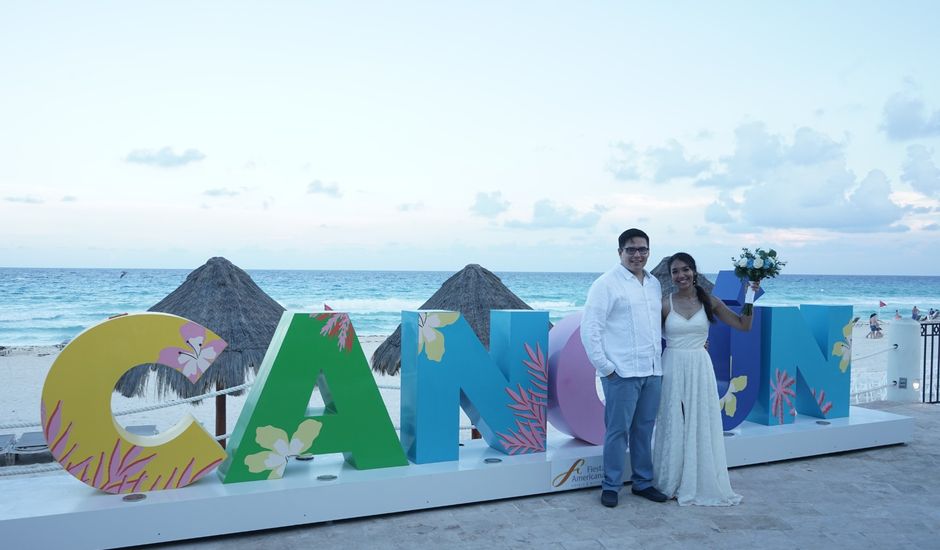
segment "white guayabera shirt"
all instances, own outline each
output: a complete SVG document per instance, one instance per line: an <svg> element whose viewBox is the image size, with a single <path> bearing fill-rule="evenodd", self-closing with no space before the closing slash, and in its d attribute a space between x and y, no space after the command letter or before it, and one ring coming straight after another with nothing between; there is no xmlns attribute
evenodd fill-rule
<svg viewBox="0 0 940 550"><path fill-rule="evenodd" d="M645 270L642 285L637 277L622 265L618 265L601 276L590 286L581 323L581 339L590 361L601 377L615 372L621 377L662 376L661 364L662 339L661 314L662 307L661 286L659 281Z"/></svg>

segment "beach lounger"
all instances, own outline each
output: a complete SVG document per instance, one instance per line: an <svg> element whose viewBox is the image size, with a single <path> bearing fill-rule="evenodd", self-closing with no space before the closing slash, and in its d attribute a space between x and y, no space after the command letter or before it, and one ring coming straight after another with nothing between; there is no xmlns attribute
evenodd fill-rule
<svg viewBox="0 0 940 550"><path fill-rule="evenodd" d="M47 448L47 443L42 432L26 432L19 436L15 443L14 450L18 453L26 453L42 451Z"/></svg>
<svg viewBox="0 0 940 550"><path fill-rule="evenodd" d="M125 429L129 432L137 435L148 436L152 436L159 435L155 425L133 425L131 426L126 426Z"/></svg>
<svg viewBox="0 0 940 550"><path fill-rule="evenodd" d="M25 463L48 462L53 460L51 453L50 453L44 436L42 432L27 432L20 435L16 440L14 444L13 451L17 462Z"/></svg>
<svg viewBox="0 0 940 550"><path fill-rule="evenodd" d="M0 467L13 465L14 459L13 448L15 437L13 434L2 434L0 437Z"/></svg>

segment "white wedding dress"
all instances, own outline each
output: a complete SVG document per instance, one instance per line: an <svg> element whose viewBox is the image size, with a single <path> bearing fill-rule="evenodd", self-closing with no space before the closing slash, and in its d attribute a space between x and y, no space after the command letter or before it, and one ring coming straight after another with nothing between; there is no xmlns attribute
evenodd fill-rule
<svg viewBox="0 0 940 550"><path fill-rule="evenodd" d="M741 496L734 493L730 485L716 382L712 362L704 346L708 335L709 324L703 306L689 320L674 311L670 295L670 312L666 318L664 328L666 347L662 357L663 376L661 401L656 421L653 455L655 487L669 497L676 497L680 505L731 506L741 502Z"/></svg>

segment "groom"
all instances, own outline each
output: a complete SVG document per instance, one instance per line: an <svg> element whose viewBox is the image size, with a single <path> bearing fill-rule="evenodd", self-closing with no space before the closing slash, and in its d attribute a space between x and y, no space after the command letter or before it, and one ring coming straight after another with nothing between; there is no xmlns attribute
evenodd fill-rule
<svg viewBox="0 0 940 550"><path fill-rule="evenodd" d="M620 264L602 275L593 283L589 290L581 323L581 338L588 357L600 377L605 397L605 421L606 433L603 452L604 478L602 485L601 501L604 506L615 507L618 503L619 490L623 486L626 454L629 440L632 493L656 502L665 502L668 498L652 486L653 470L651 452L652 432L660 400L662 336L661 319L662 305L661 284L645 268L649 255L649 237L644 231L633 228L623 232L617 241Z"/></svg>

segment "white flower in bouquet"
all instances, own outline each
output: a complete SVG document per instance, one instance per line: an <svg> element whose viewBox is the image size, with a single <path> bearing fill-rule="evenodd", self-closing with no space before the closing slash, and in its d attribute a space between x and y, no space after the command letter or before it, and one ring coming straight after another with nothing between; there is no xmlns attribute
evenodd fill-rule
<svg viewBox="0 0 940 550"><path fill-rule="evenodd" d="M733 258L735 275L741 279L749 287L746 292L745 301L742 313L749 316L753 310L754 291L747 282L758 282L765 278L772 278L779 274L786 262L778 259L776 251L772 249L765 251L758 247L752 252L746 248L742 248L742 253L739 258Z"/></svg>

